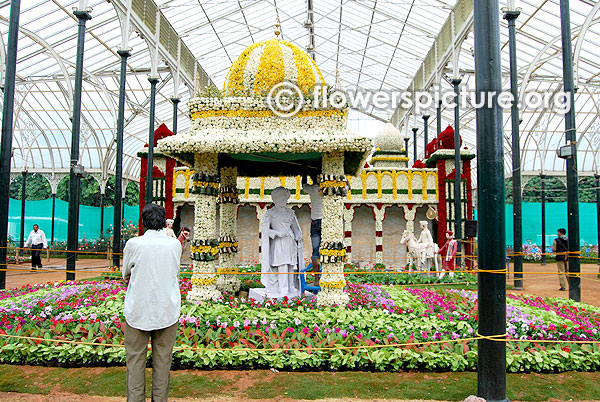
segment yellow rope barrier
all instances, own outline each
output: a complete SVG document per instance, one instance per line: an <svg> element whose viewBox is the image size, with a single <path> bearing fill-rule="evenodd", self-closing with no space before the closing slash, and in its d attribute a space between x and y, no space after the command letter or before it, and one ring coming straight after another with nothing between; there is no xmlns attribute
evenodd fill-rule
<svg viewBox="0 0 600 402"><path fill-rule="evenodd" d="M18 247L13 247L8 246L4 247L0 247L0 249L5 249L11 251L20 251L18 250L26 251L30 251L34 250L39 251L45 251L55 253L76 253L81 254L104 255L109 255L107 254L116 255L120 256L124 254L120 253L114 253L111 251L102 252L88 251L79 250L75 251L69 250L42 249L37 249L22 247L24 248Z"/></svg>
<svg viewBox="0 0 600 402"><path fill-rule="evenodd" d="M476 341L481 339L495 342L542 343L569 344L600 344L600 341L591 340L587 341L543 340L534 340L530 339L526 340L510 338L506 338L507 334L487 335L481 335L478 331L476 337L449 339L433 341L427 341L381 344L348 346L340 345L329 347L320 347L306 346L294 348L220 348L189 346L174 346L173 351L184 351L188 350L199 351L230 352L260 352L313 351L346 350L374 349L434 345L438 344L457 343ZM99 346L106 347L124 347L124 344L105 343L81 341L62 339L33 337L18 335L0 334L0 337L7 338L28 340L40 343L42 342L61 343L73 345ZM150 343L147 349L151 349Z"/></svg>

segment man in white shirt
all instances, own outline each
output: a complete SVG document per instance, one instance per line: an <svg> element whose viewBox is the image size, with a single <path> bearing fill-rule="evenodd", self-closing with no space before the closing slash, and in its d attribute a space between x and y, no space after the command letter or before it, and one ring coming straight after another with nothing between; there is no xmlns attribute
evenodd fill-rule
<svg viewBox="0 0 600 402"><path fill-rule="evenodd" d="M320 186L313 177L313 184L309 185L307 181L307 177L305 174L302 179L302 190L309 195L311 200L311 222L310 233L312 249L311 259L313 268L313 272L319 272L319 266L320 260L319 251L321 240L322 207L322 199L323 195L320 189ZM315 284L318 285L319 279L319 275L315 275Z"/></svg>
<svg viewBox="0 0 600 402"><path fill-rule="evenodd" d="M142 211L142 220L146 231L144 235L129 240L124 247L123 277L128 283L124 306L126 359L127 365L127 401L145 401L145 371L148 340L152 343L153 378L152 383L152 400L167 402L173 346L177 335L180 312L181 298L178 280L182 247L178 240L167 236L164 230L166 221L164 207L154 204L147 204Z"/></svg>
<svg viewBox="0 0 600 402"><path fill-rule="evenodd" d="M42 268L41 255L41 248L47 248L47 241L45 235L43 231L39 229L39 225L35 224L32 231L30 232L25 244L25 248L31 247L31 261L32 265L31 269L36 271L36 267Z"/></svg>

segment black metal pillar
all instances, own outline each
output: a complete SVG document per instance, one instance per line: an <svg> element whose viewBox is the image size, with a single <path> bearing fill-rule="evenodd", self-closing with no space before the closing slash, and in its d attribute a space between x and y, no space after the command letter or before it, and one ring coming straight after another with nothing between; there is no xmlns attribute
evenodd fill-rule
<svg viewBox="0 0 600 402"><path fill-rule="evenodd" d="M424 127L424 153L428 143L428 121L430 117L430 115L423 115Z"/></svg>
<svg viewBox="0 0 600 402"><path fill-rule="evenodd" d="M600 255L600 174L595 174L595 180L596 194L597 216L597 242L599 253ZM599 258L598 263L600 266L600 260Z"/></svg>
<svg viewBox="0 0 600 402"><path fill-rule="evenodd" d="M436 138L442 130L442 109L441 111L442 106L442 102L440 100L436 109L436 119L437 129Z"/></svg>
<svg viewBox="0 0 600 402"><path fill-rule="evenodd" d="M121 208L122 200L122 176L123 154L123 144L125 101L126 79L127 59L131 54L128 50L118 50L117 52L121 58L120 73L119 103L118 110L117 127L116 156L115 179L115 189L113 207L114 205L113 232L113 260L112 265L120 267L121 239L121 230L122 212Z"/></svg>
<svg viewBox="0 0 600 402"><path fill-rule="evenodd" d="M545 180L546 176L544 174L540 174L541 188L541 246L542 250L541 261L541 265L546 266L546 236L545 238L546 230L546 216L545 205L546 201L545 192Z"/></svg>
<svg viewBox="0 0 600 402"><path fill-rule="evenodd" d="M148 160L147 169L146 185L145 198L145 204L147 205L152 202L153 188L153 182L152 178L153 166L154 138L154 130L155 108L156 89L156 85L160 79L157 78L149 78L149 82L151 83L150 114L149 119L150 119L149 130L148 153L147 162Z"/></svg>
<svg viewBox="0 0 600 402"><path fill-rule="evenodd" d="M80 175L75 172L74 167L79 164L79 140L80 134L81 102L83 67L85 36L85 27L87 20L91 19L89 12L85 10L77 10L73 13L78 19L78 37L76 58L76 62L72 124L71 164L69 188L68 227L66 275L66 280L75 280L76 257L76 252L78 248L78 236L79 194L79 187Z"/></svg>
<svg viewBox="0 0 600 402"><path fill-rule="evenodd" d="M20 241L19 246L21 249L19 254L23 257L24 253L23 247L24 249L25 235L25 220L26 198L26 190L27 174L27 170L22 171L21 202L21 209L20 232Z"/></svg>
<svg viewBox="0 0 600 402"><path fill-rule="evenodd" d="M178 108L178 104L180 101L180 99L174 97L170 99L172 101L173 105L173 116L172 131L174 135L177 134L177 124Z"/></svg>
<svg viewBox="0 0 600 402"><path fill-rule="evenodd" d="M509 41L510 79L512 96L515 101L512 104L511 111L512 145L512 184L513 206L513 243L514 255L513 259L514 285L513 289L518 290L523 290L522 224L522 205L521 182L519 116L518 97L517 59L516 50L516 31L515 22L521 11L508 9L504 14L504 19L508 21Z"/></svg>
<svg viewBox="0 0 600 402"><path fill-rule="evenodd" d="M14 101L17 49L20 9L20 0L11 0L10 7L9 25L5 65L5 76L3 96L2 121L0 153L0 188L7 189L10 187L10 173L12 154L12 133ZM4 191L0 199L0 289L5 289L6 271L7 266L8 226L9 191Z"/></svg>
<svg viewBox="0 0 600 402"><path fill-rule="evenodd" d="M476 110L477 144L478 204L483 207L478 210L479 229L478 244L478 266L487 271L478 273L478 300L479 334L501 340L483 339L478 340L478 396L485 398L488 402L497 401L508 401L506 397L506 344L502 341L506 332L505 243L504 171L503 154L502 111L495 96L491 104L487 103ZM479 0L474 2L474 31L476 96L478 104L490 94L498 94L502 92L499 20L499 0Z"/></svg>
<svg viewBox="0 0 600 402"><path fill-rule="evenodd" d="M570 100L570 107L565 116L565 138L566 144L572 147L572 156L566 159L567 195L569 256L568 267L569 298L576 301L581 301L580 264L580 254L579 210L578 189L577 144L575 114L572 49L572 40L570 22L570 9L569 0L560 0L563 71L563 88Z"/></svg>
<svg viewBox="0 0 600 402"><path fill-rule="evenodd" d="M408 147L409 139L410 138L406 137L404 139L405 146L404 144L404 149L406 153L406 154L407 159L409 154L408 151Z"/></svg>
<svg viewBox="0 0 600 402"><path fill-rule="evenodd" d="M55 228L55 221L54 223L55 218L56 198L56 193L52 193L52 210L51 229L51 239L50 244L52 245L54 244Z"/></svg>
<svg viewBox="0 0 600 402"><path fill-rule="evenodd" d="M103 238L104 220L104 195L102 192L100 195L100 238Z"/></svg>
<svg viewBox="0 0 600 402"><path fill-rule="evenodd" d="M453 86L455 94L454 126L455 170L454 197L455 215L455 238L458 240L457 245L457 252L456 265L461 266L462 262L459 256L462 248L462 204L461 181L461 161L460 150L461 146L460 139L460 124L459 120L460 116L460 109L459 98L461 78L454 78L451 82Z"/></svg>
<svg viewBox="0 0 600 402"><path fill-rule="evenodd" d="M413 133L413 154L414 158L413 163L416 163L417 159L418 161L417 146L417 135L418 129L417 127L413 127L412 129Z"/></svg>

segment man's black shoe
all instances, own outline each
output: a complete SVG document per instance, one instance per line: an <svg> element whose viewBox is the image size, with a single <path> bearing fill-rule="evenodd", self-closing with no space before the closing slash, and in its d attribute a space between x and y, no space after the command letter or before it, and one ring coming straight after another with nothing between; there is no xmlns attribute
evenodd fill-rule
<svg viewBox="0 0 600 402"><path fill-rule="evenodd" d="M563 287L561 287L560 286L559 291L565 291L567 290Z"/></svg>

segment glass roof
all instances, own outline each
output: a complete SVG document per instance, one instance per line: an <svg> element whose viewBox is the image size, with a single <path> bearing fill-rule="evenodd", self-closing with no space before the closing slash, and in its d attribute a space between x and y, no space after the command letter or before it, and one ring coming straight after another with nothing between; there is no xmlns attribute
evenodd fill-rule
<svg viewBox="0 0 600 402"><path fill-rule="evenodd" d="M457 0L320 0L316 1L268 0L208 1L186 0L133 0L132 25L129 41L132 53L128 60L125 123L124 176L138 181L140 165L137 155L148 139L151 54L156 22L153 16L157 5L164 18L160 29L160 42L165 53L176 54L178 40L189 50L198 63L196 67L180 62L181 71L187 68L188 78L177 83L173 73L177 67L176 59L161 57L157 68L160 79L157 89L156 126L163 122L172 127L173 105L170 100L177 90L179 98L178 132L184 131L190 126L185 110L195 82L189 71L203 70L218 88L222 87L230 65L248 45L274 37L274 25L279 18L283 38L305 49L314 42L314 56L328 84L335 84L337 71L343 88L352 91L403 91L409 88L455 6ZM61 173L68 173L70 159L72 94L77 36L77 20L72 13L80 1L24 0L21 5L16 88L12 169ZM81 163L98 178L105 179L114 172L116 119L118 100L120 58L116 52L121 44L121 25L128 0L90 0L92 20L87 22L85 50L81 137ZM577 81L576 106L579 143L579 169L582 175L597 172L600 164L600 24L599 1L571 0L571 17ZM554 93L562 89L562 67L560 33L559 0L516 0L522 10L517 22L518 73L522 91ZM554 152L564 141L564 118L546 108L521 111L521 143L524 174L552 173L564 174L564 163ZM373 136L395 111L395 105L380 109L369 103L350 113L350 127ZM459 46L458 67L465 86L474 88L473 29ZM462 104L460 132L466 144L475 149L475 110ZM503 85L508 91L508 41L506 20L501 19ZM423 120L409 115L398 123L403 133L415 124L419 129L418 150L423 153ZM7 39L10 1L0 1L0 30L3 50ZM505 164L508 177L512 169L510 146L510 110L505 110L504 126L506 141ZM440 69L443 90L450 90L453 66L449 63ZM442 113L443 127L454 122L454 110L449 108ZM431 139L436 126L435 112L429 120ZM165 25L172 27L175 36L166 36Z"/></svg>

